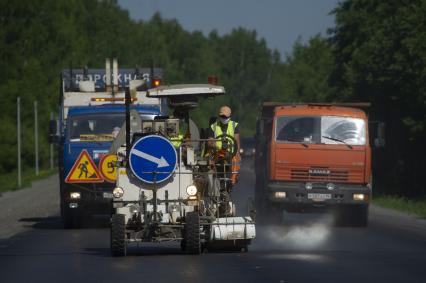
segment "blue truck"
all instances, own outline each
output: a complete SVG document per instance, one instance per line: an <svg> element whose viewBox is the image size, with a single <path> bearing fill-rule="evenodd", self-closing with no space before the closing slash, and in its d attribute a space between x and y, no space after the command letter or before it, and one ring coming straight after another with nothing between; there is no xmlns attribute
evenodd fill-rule
<svg viewBox="0 0 426 283"><path fill-rule="evenodd" d="M124 127L125 119L124 90L129 86L132 90L132 104L129 108L137 112L143 120L149 120L167 111L165 103L159 99L146 97L146 90L159 85L162 77L162 69L155 68L118 69L115 58L111 69L110 59L106 59L106 69L78 69L62 70L61 75L61 83L58 121L51 121L51 136L58 144L58 162L60 185L60 205L64 228L79 228L94 216L110 216L112 211L112 192L115 183L114 176L116 169L113 156L109 152L114 140Z"/></svg>

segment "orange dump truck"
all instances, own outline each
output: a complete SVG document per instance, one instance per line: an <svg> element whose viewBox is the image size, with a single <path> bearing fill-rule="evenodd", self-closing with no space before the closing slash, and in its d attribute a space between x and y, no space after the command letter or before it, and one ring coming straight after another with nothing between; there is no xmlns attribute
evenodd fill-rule
<svg viewBox="0 0 426 283"><path fill-rule="evenodd" d="M368 131L368 118L365 112L359 108L352 106L367 106L363 104L352 104L350 108L331 104L313 104L293 105L269 102L263 104L261 114L257 123L255 164L256 168L256 183L255 196L257 212L260 219L264 217L281 221L283 209L289 212L298 212L326 210L334 211L337 225L366 226L368 222L368 208L372 193L371 154Z"/></svg>

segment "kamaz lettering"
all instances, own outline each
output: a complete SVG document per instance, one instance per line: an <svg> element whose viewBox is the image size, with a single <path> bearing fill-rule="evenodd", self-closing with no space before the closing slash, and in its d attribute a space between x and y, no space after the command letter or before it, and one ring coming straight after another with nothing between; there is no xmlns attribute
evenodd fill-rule
<svg viewBox="0 0 426 283"><path fill-rule="evenodd" d="M326 169L323 169L315 168L313 169L309 169L309 174L314 175L318 175L322 176L326 175L330 175L330 170Z"/></svg>

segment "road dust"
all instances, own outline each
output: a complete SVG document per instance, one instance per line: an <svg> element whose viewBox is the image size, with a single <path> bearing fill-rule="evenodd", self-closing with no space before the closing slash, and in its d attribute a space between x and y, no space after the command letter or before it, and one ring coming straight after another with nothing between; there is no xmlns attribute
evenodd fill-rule
<svg viewBox="0 0 426 283"><path fill-rule="evenodd" d="M258 249L286 249L309 250L320 248L329 238L331 233L331 229L333 225L333 218L329 215L303 215L285 214L283 223L275 225L257 225L256 230L257 234L257 238L255 242L255 247Z"/></svg>

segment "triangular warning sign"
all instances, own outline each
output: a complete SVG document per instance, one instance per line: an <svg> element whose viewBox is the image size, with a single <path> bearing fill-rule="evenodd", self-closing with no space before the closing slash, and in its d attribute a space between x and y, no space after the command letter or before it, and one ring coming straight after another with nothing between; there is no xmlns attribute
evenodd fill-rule
<svg viewBox="0 0 426 283"><path fill-rule="evenodd" d="M65 180L66 183L98 183L104 181L90 156L86 150L83 150L80 154L70 171L68 175Z"/></svg>

